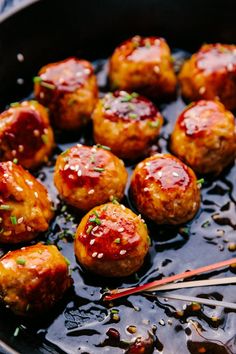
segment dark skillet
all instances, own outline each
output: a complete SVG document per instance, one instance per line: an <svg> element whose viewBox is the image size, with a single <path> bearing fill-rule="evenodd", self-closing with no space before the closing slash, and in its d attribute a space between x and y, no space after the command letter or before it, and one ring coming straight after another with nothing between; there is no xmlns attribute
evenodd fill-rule
<svg viewBox="0 0 236 354"><path fill-rule="evenodd" d="M236 186L235 182L236 166L232 166L216 179L208 179L202 191L202 210L190 224L181 228L162 228L149 224L153 241L148 259L137 275L116 282L91 276L82 270L75 261L72 245L72 234L80 218L71 211L61 212L62 204L58 205L57 216L49 232L39 240L56 243L70 260L75 287L50 314L30 320L23 320L12 315L6 309L0 308L0 353L44 353L121 353L126 352L136 337L144 337L143 343L147 353L181 354L206 352L215 354L236 353L236 317L234 311L221 308L212 308L205 306L196 311L190 305L183 309L184 302L158 300L154 297L137 295L119 301L110 308L101 301L101 291L107 286L113 287L134 285L182 271L236 256L235 252L230 252L228 248L230 242L236 242ZM8 103L28 97L32 91L32 78L42 65L74 55L94 61L99 77L101 91L107 90L103 69L105 61L96 60L108 57L116 45L135 34L164 36L172 47L184 49L175 51L177 57L182 60L186 53L197 49L202 42L236 42L235 9L235 1L160 1L156 0L134 1L117 1L113 0L93 1L59 1L32 1L28 7L11 11L0 19L0 107L2 111ZM159 146L163 153L168 149L168 137L177 115L184 106L183 101L179 98L170 104L160 106L166 120ZM182 290L178 292L193 296L200 295L206 297L235 302L235 286ZM89 128L80 136L57 136L58 147L55 152L55 156L67 145L79 140L85 143L91 144L91 133ZM57 198L51 181L54 159L51 167L43 167L36 174ZM230 276L233 270L225 269L208 275ZM25 58L24 62L17 61L17 53L23 53ZM136 325L137 333L130 333L129 325ZM119 320L114 317L114 308L119 310ZM15 338L13 334L20 325L19 333ZM7 249L0 249L0 254L4 253ZM126 204L132 207L127 199Z"/></svg>

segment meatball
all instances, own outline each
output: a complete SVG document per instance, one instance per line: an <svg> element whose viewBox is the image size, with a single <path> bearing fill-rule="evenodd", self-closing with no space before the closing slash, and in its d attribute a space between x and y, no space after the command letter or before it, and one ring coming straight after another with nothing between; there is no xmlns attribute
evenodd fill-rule
<svg viewBox="0 0 236 354"><path fill-rule="evenodd" d="M83 211L87 211L95 206L107 202L113 198L120 200L123 198L125 186L127 181L127 173L123 161L118 158L114 155L104 146L97 146L89 147L78 144L64 152L57 158L54 177L54 181L61 197L69 204Z"/></svg>
<svg viewBox="0 0 236 354"><path fill-rule="evenodd" d="M109 76L112 87L115 88L131 91L137 91L149 97L157 99L174 94L176 87L176 77L173 69L173 65L170 50L165 40L159 37L144 37L136 36L126 41L116 48L110 59L109 72Z"/></svg>
<svg viewBox="0 0 236 354"><path fill-rule="evenodd" d="M185 62L180 73L179 78L183 96L191 101L201 99L208 99L210 100L218 97L223 104L229 109L236 109L236 45L216 44L204 44L197 53L193 54L191 58Z"/></svg>
<svg viewBox="0 0 236 354"><path fill-rule="evenodd" d="M149 239L146 226L140 218L129 209L119 204L108 203L95 208L85 215L77 229L75 239L75 253L78 260L85 268L100 275L108 277L118 277L127 276L137 271L142 265L149 248Z"/></svg>
<svg viewBox="0 0 236 354"><path fill-rule="evenodd" d="M30 173L19 166L11 162L0 163L0 243L7 243L11 244L28 241L35 238L40 232L46 231L53 216L52 205L45 187L33 177Z"/></svg>
<svg viewBox="0 0 236 354"><path fill-rule="evenodd" d="M182 112L178 118L171 136L171 149L173 153L190 166L192 167L195 172L202 173L213 173L217 174L221 172L225 166L233 162L236 154L236 128L233 114L225 109L225 107L219 101L213 101L201 100L190 105Z"/></svg>
<svg viewBox="0 0 236 354"><path fill-rule="evenodd" d="M48 157L51 153L54 146L54 137L53 132L50 126L47 110L42 105L35 101L27 101L20 103L15 103L7 110L0 114L0 160L3 161L13 160L18 161L24 168L31 169L36 167L42 163L48 160Z"/></svg>
<svg viewBox="0 0 236 354"><path fill-rule="evenodd" d="M113 153L122 158L126 158L130 159L144 155L148 148L156 139L160 131L163 121L162 117L152 102L142 96L135 93L130 93L123 91L117 91L114 93L109 93L102 99L98 103L93 114L94 130L94 138L96 142L110 147Z"/></svg>
<svg viewBox="0 0 236 354"><path fill-rule="evenodd" d="M15 251L8 252L5 256L0 259L0 300L15 313L19 315L31 315L46 311L53 306L56 302L62 298L66 290L72 285L72 281L69 275L68 268L68 262L54 245L47 246L40 243L34 246L24 247Z"/></svg>
<svg viewBox="0 0 236 354"><path fill-rule="evenodd" d="M97 100L98 92L96 77L94 74L94 70L90 62L75 58L68 58L66 60L44 66L39 72L39 76L34 78L35 86L34 90L36 98L50 110L51 118L55 126L61 129L69 130L78 129L87 123L90 118Z"/></svg>
<svg viewBox="0 0 236 354"><path fill-rule="evenodd" d="M179 224L184 223L192 219L199 209L200 203L200 193L199 188L200 186L192 169L187 166L175 157L169 154L157 154L146 159L142 162L138 164L133 173L131 180L131 195L140 213L152 220L158 224Z"/></svg>

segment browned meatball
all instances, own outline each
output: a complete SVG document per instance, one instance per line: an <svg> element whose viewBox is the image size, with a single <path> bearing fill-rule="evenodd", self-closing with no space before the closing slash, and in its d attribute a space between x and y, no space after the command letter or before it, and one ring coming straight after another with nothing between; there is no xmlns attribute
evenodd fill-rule
<svg viewBox="0 0 236 354"><path fill-rule="evenodd" d="M173 65L170 50L165 40L159 37L144 37L136 36L126 41L116 48L110 60L109 72L109 76L112 87L115 88L131 91L137 91L149 97L158 98L171 95L175 92L176 86L176 77L173 69Z"/></svg>
<svg viewBox="0 0 236 354"><path fill-rule="evenodd" d="M236 129L234 117L231 112L226 110L222 103L215 101L211 101L201 100L190 105L182 112L178 118L171 136L171 149L173 153L199 173L220 173L224 167L233 162L236 155Z"/></svg>
<svg viewBox="0 0 236 354"><path fill-rule="evenodd" d="M124 194L124 191L127 180L127 173L123 161L119 159L104 147L95 146L91 147L85 146L78 144L60 155L57 159L54 177L54 181L61 197L69 204L83 211L87 211L95 206L106 202L114 198L121 200Z"/></svg>
<svg viewBox="0 0 236 354"><path fill-rule="evenodd" d="M18 250L10 252L0 259L0 299L14 312L19 315L27 316L37 314L44 312L53 306L56 302L62 298L66 290L72 285L72 281L69 275L68 268L68 261L62 255L55 246L49 246L38 244L36 245L22 248Z"/></svg>
<svg viewBox="0 0 236 354"><path fill-rule="evenodd" d="M131 195L140 213L154 221L158 224L179 224L184 223L192 219L199 209L200 203L200 192L196 177L193 171L182 162L175 157L169 154L157 154L146 159L142 162L138 164L133 173L131 181Z"/></svg>
<svg viewBox="0 0 236 354"><path fill-rule="evenodd" d="M39 76L34 79L35 85L34 91L37 99L49 109L51 118L55 126L61 129L70 130L77 129L86 124L90 118L97 100L98 92L96 78L94 74L94 70L90 62L75 58L68 58L66 60L44 66L39 72Z"/></svg>
<svg viewBox="0 0 236 354"><path fill-rule="evenodd" d="M46 231L49 225L49 222L53 216L52 205L45 187L39 182L27 171L11 162L0 163L0 243L8 243L10 244L22 242L30 240L36 237L38 233Z"/></svg>
<svg viewBox="0 0 236 354"><path fill-rule="evenodd" d="M202 98L211 100L218 97L228 109L236 109L236 45L216 44L204 44L197 53L193 54L191 58L185 62L180 73L179 78L183 96L191 101L197 100Z"/></svg>
<svg viewBox="0 0 236 354"><path fill-rule="evenodd" d="M12 107L0 114L0 160L5 161L12 160L16 160L24 167L28 169L34 168L48 160L48 157L51 153L54 146L54 137L53 132L50 126L47 110L42 105L35 101L24 101L26 102L12 104Z"/></svg>
<svg viewBox="0 0 236 354"><path fill-rule="evenodd" d="M137 271L142 265L149 248L149 239L146 226L142 220L128 208L118 204L109 203L95 208L85 215L78 227L76 232L75 243L75 254L81 264L91 271L103 276L112 277L118 277L127 276Z"/></svg>
<svg viewBox="0 0 236 354"><path fill-rule="evenodd" d="M127 91L117 91L114 93L109 93L102 99L98 103L93 114L94 130L94 138L96 142L110 147L113 153L122 158L132 159L144 155L150 145L156 140L163 122L163 119L159 112L152 102L144 97L134 93L129 94Z"/></svg>

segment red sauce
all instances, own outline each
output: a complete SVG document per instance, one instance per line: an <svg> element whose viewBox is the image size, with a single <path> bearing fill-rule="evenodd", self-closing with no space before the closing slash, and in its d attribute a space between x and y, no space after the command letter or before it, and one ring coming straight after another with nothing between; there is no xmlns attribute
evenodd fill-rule
<svg viewBox="0 0 236 354"><path fill-rule="evenodd" d="M60 170L62 177L69 187L73 188L82 187L91 188L95 186L98 182L101 175L105 170L108 163L110 159L110 152L94 147L79 146L75 146L70 149L68 153L64 157L64 161L63 166Z"/></svg>
<svg viewBox="0 0 236 354"><path fill-rule="evenodd" d="M9 192L7 180L8 181L9 179L8 175L9 177L11 174L11 172L8 167L8 166L13 163L10 162L6 162L8 163L0 163L0 204L4 204L4 203L9 196L10 195Z"/></svg>
<svg viewBox="0 0 236 354"><path fill-rule="evenodd" d="M136 233L136 225L133 221L128 219L126 214L122 214L122 210L115 210L108 206L107 210L98 209L97 215L102 225L98 225L94 222L90 221L97 217L92 211L87 222L83 233L79 234L79 240L85 245L88 255L96 259L113 260L123 259L136 247L140 240L140 236Z"/></svg>
<svg viewBox="0 0 236 354"><path fill-rule="evenodd" d="M116 91L115 93L111 93L107 94L104 98L104 105L105 117L110 120L114 122L120 120L127 122L131 122L142 121L146 119L156 120L158 112L156 108L152 102L146 98L142 96L130 93L123 91Z"/></svg>
<svg viewBox="0 0 236 354"><path fill-rule="evenodd" d="M143 38L141 37L137 36L123 43L122 47L126 50L126 54L125 55L128 60L135 62L155 62L160 61L161 53L162 50L161 45L163 41L163 39L162 38L154 37L149 37Z"/></svg>
<svg viewBox="0 0 236 354"><path fill-rule="evenodd" d="M41 147L44 143L41 136L45 134L44 130L46 127L41 117L39 112L32 108L22 107L15 107L17 108L12 108L7 112L7 120L10 116L11 122L8 127L4 130L2 135L2 139L9 149L13 151L13 157L26 158L32 157ZM3 115L3 120L6 116Z"/></svg>
<svg viewBox="0 0 236 354"><path fill-rule="evenodd" d="M211 73L217 71L221 71L225 72L230 71L236 71L236 46L225 45L219 44L213 44L211 45L207 45L202 48L196 55L196 64L198 69L202 70L207 73Z"/></svg>
<svg viewBox="0 0 236 354"><path fill-rule="evenodd" d="M186 135L195 138L202 137L208 133L211 134L211 127L219 121L224 120L224 113L220 109L216 102L210 101L201 100L193 104L188 108L182 112L177 121L180 127L180 128L184 130Z"/></svg>
<svg viewBox="0 0 236 354"><path fill-rule="evenodd" d="M191 177L188 172L188 168L180 161L172 157L166 157L159 156L154 159L149 160L151 161L145 163L145 169L147 172L148 182L153 181L158 182L161 186L161 188L166 190L180 188L184 190L190 185Z"/></svg>
<svg viewBox="0 0 236 354"><path fill-rule="evenodd" d="M84 85L87 78L93 74L93 69L90 63L84 60L79 60L75 58L70 58L63 61L45 66L40 74L40 76L44 83L47 83L53 85L57 91L72 92ZM48 89L53 91L53 87ZM47 89L47 87L44 88Z"/></svg>

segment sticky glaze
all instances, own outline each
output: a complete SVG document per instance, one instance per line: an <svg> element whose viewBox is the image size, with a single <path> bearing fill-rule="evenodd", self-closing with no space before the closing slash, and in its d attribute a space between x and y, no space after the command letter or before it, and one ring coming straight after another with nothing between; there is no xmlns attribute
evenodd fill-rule
<svg viewBox="0 0 236 354"><path fill-rule="evenodd" d="M122 214L121 210L114 210L109 206L103 209L99 208L96 213L91 213L89 218L86 224L84 232L79 235L80 240L86 247L88 253L92 258L96 253L96 259L99 254L102 255L101 260L117 260L126 258L129 254L137 245L140 240L140 237L137 232L136 227L136 223L132 220L128 218L126 213ZM96 214L97 214L102 225L97 225L96 222L90 221L96 219ZM119 239L119 244L115 241ZM93 241L91 246L91 239Z"/></svg>
<svg viewBox="0 0 236 354"><path fill-rule="evenodd" d="M110 153L102 149L100 149L95 146L92 148L86 147L81 145L77 145L69 150L63 157L63 163L61 168L60 166L60 174L62 175L63 179L71 188L76 187L92 187L96 185L103 171L98 169L105 169L107 164L110 159Z"/></svg>
<svg viewBox="0 0 236 354"><path fill-rule="evenodd" d="M56 86L47 89L47 87L41 84L45 89L54 91L54 90L58 91L67 92L73 92L77 89L83 86L88 77L93 74L93 69L89 62L84 60L80 60L75 58L70 58L63 61L57 63L53 63L46 66L41 69L39 75L43 82Z"/></svg>
<svg viewBox="0 0 236 354"><path fill-rule="evenodd" d="M184 130L186 135L193 138L202 137L206 135L211 133L211 127L222 120L224 120L224 112L222 111L222 107L217 104L217 103L213 101L208 101L202 100L197 102L193 103L182 112L177 121L177 123L180 127L180 128Z"/></svg>
<svg viewBox="0 0 236 354"><path fill-rule="evenodd" d="M142 121L146 119L152 120L156 120L158 112L155 106L151 101L146 98L142 96L130 93L123 91L116 91L114 94L110 93L105 96L103 100L103 107L106 118L112 121L116 121L121 120L127 122L131 122Z"/></svg>
<svg viewBox="0 0 236 354"><path fill-rule="evenodd" d="M47 134L47 127L39 113L39 112L30 105L27 107L22 106L11 108L7 111L3 112L0 116L0 120L6 121L6 127L3 131L0 138L5 146L5 143L12 153L12 157L24 158L28 158L33 157L38 150L43 146L44 142L42 136Z"/></svg>
<svg viewBox="0 0 236 354"><path fill-rule="evenodd" d="M208 74L208 73L212 73L220 71L227 72L236 71L236 46L230 45L214 44L206 45L202 47L200 51L196 55L196 64L197 68L203 71Z"/></svg>
<svg viewBox="0 0 236 354"><path fill-rule="evenodd" d="M156 37L152 37L142 38L138 36L137 36L123 43L121 47L124 51L126 51L125 55L126 57L129 61L138 62L158 62L160 59L162 51L161 46L161 45L164 40L161 38Z"/></svg>

